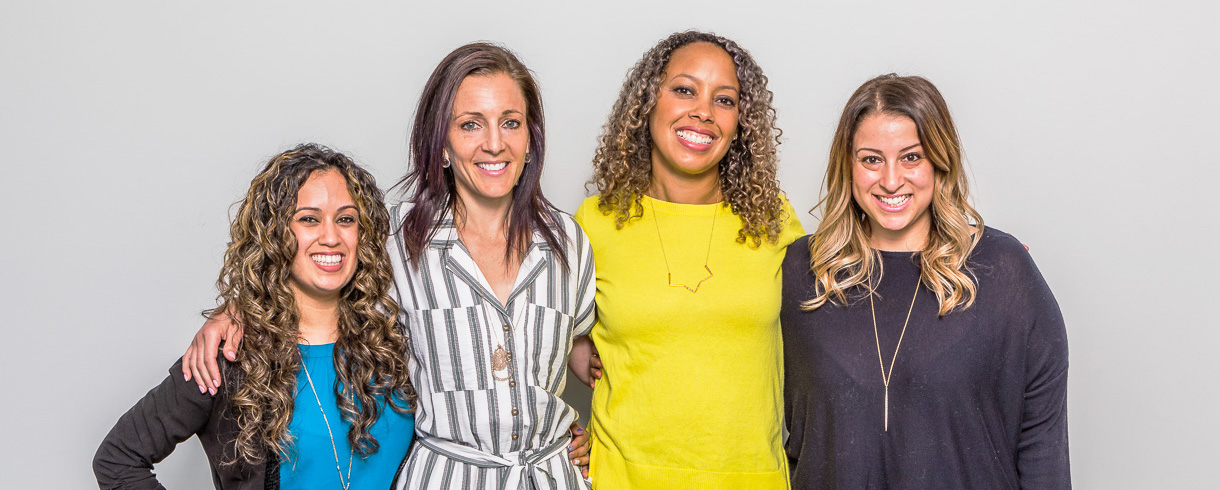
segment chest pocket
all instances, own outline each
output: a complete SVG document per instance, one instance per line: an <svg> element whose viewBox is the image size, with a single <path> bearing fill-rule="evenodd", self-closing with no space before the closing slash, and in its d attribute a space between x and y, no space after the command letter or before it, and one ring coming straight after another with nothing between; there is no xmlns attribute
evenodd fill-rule
<svg viewBox="0 0 1220 490"><path fill-rule="evenodd" d="M518 351L513 355L518 361L515 366L527 375L531 384L554 390L566 369L568 356L571 351L574 317L562 311L535 304L526 304L524 313L518 324L514 326L513 338L514 348Z"/></svg>
<svg viewBox="0 0 1220 490"><path fill-rule="evenodd" d="M491 330L480 307L461 307L463 308L416 310L408 313L410 324L412 347L424 370L428 372L434 391L460 391L489 389L491 382L491 356L497 341L489 337Z"/></svg>

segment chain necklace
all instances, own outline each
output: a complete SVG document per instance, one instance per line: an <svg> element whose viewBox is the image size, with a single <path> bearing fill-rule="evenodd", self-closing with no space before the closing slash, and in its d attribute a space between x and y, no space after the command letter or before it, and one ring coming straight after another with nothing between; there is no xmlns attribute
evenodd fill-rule
<svg viewBox="0 0 1220 490"><path fill-rule="evenodd" d="M877 326L874 302L873 298L874 292L872 281L870 277L869 286L869 298L877 350L885 392L884 397L884 430L888 433L889 396L888 389L892 376L892 372L896 359L899 350L909 322L915 301L918 295L920 285L920 281L917 280L914 294L896 346L891 361L888 371L882 357L878 330Z"/></svg>
<svg viewBox="0 0 1220 490"><path fill-rule="evenodd" d="M692 293L697 293L703 282L712 278L713 274L708 264L708 260L710 257L710 251L713 241L715 223L719 210L713 212L711 229L709 232L709 237L707 250L703 267L707 271L707 276L701 279L692 287L685 284L675 284L672 280L672 273L668 261L658 222L657 215L654 208L650 208L654 218L654 224L657 230L658 240L660 244L667 271L667 284L671 287L678 287L683 288Z"/></svg>
<svg viewBox="0 0 1220 490"><path fill-rule="evenodd" d="M328 420L305 362L305 358L302 358L302 367L307 377L308 383L312 391L321 413L329 435L336 464L336 468L343 490L349 490L351 482L350 476L352 461L354 458L354 453L353 449L349 447L349 462L346 479L341 469L338 458L337 447Z"/></svg>

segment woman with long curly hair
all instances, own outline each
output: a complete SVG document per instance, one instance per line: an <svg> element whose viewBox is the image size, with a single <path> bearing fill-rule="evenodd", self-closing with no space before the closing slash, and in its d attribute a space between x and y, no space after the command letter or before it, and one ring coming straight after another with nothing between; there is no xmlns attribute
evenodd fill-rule
<svg viewBox="0 0 1220 490"><path fill-rule="evenodd" d="M849 98L832 141L818 231L791 244L783 266L783 327L786 374L785 393L793 487L800 488L1002 488L1047 489L1070 488L1066 409L1067 347L1064 323L1055 299L1024 247L1014 237L985 225L970 201L959 136L942 95L927 79L890 74L867 81Z"/></svg>
<svg viewBox="0 0 1220 490"><path fill-rule="evenodd" d="M566 382L566 365L573 337L586 334L594 322L594 271L589 242L571 217L555 209L542 194L540 182L545 156L544 114L540 91L529 69L508 49L485 42L458 47L443 59L426 82L416 110L410 141L412 166L402 181L409 200L390 206L391 219L399 227L389 240L396 284L394 296L412 342L410 371L419 394L416 443L395 481L398 489L588 488L579 465L587 465L588 434L575 423L577 412L560 398Z"/></svg>
<svg viewBox="0 0 1220 490"><path fill-rule="evenodd" d="M209 459L216 488L302 488L323 485L335 488L387 488L409 447L415 419L410 409L417 396L408 378L407 341L395 320L398 308L390 294L393 286L393 268L385 247L391 224L374 179L345 155L309 143L275 156L255 178L231 225L231 239L218 282L220 311L234 312L244 330L248 345L239 360L219 362L225 390L214 398L181 376L181 359L168 377L122 416L100 446L93 464L101 488L159 488L151 468L183 441L197 434Z"/></svg>
<svg viewBox="0 0 1220 490"><path fill-rule="evenodd" d="M765 75L747 51L728 38L692 31L673 34L648 51L628 74L595 153L593 180L600 194L586 200L575 215L593 245L597 274L597 323L591 334L605 374L595 383L590 427L595 442L590 473L596 487L607 488L784 489L788 478L782 447L780 306L780 266L786 246L804 232L776 181L778 131ZM588 373L587 340L582 340L572 362L575 372Z"/></svg>

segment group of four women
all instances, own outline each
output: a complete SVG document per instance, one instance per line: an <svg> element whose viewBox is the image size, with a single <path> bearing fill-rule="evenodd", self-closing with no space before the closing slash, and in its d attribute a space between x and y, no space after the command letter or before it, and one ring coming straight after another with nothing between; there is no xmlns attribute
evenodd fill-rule
<svg viewBox="0 0 1220 490"><path fill-rule="evenodd" d="M661 41L631 69L599 141L592 180L599 191L570 216L556 210L540 192L545 142L541 96L529 70L509 51L483 42L462 46L444 58L424 86L410 139L411 167L403 182L409 199L386 208L370 176L341 154L308 144L279 155L256 178L235 219L220 279L220 305L171 375L119 420L94 459L102 488L156 487L150 469L178 443L198 433L210 460L217 488L553 489L590 486L607 489L962 488L1068 488L1065 328L1053 297L1021 243L984 223L970 204L958 136L940 92L924 78L886 75L868 81L850 97L833 139L818 230L808 237L776 181L778 133L766 78L746 49L720 36L688 30ZM561 399L568 367L594 388L588 435L575 423L576 411Z"/></svg>

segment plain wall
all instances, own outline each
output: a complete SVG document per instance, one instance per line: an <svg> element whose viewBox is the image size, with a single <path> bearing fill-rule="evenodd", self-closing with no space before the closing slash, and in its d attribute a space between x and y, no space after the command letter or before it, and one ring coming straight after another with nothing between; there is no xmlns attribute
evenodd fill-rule
<svg viewBox="0 0 1220 490"><path fill-rule="evenodd" d="M227 237L229 208L269 156L306 140L348 151L388 188L404 173L410 116L426 76L448 51L471 40L491 40L507 44L535 71L543 89L548 127L545 190L557 205L571 213L583 198L596 138L629 67L654 43L677 29L700 28L731 37L751 51L768 75L782 130L780 182L798 211L812 209L819 197L829 141L845 100L862 81L885 72L925 75L943 90L960 129L973 177L973 192L986 222L1026 242L1061 304L1072 349L1069 393L1072 469L1078 488L1196 488L1215 484L1206 469L1217 461L1216 397L1220 327L1214 311L1218 262L1209 245L1217 230L1212 187L1220 176L1216 154L1220 44L1214 32L1215 7L1205 2L951 2L728 3L416 2L4 2L0 7L0 194L5 226L0 245L0 321L5 349L0 358L0 392L3 396L0 466L5 488L88 488L94 485L89 463L97 445L120 414L162 378L201 323L199 311L214 304L214 284ZM170 488L212 488L199 444L190 440L157 469ZM816 228L816 218L802 215L807 231ZM588 396L574 389L574 404Z"/></svg>

